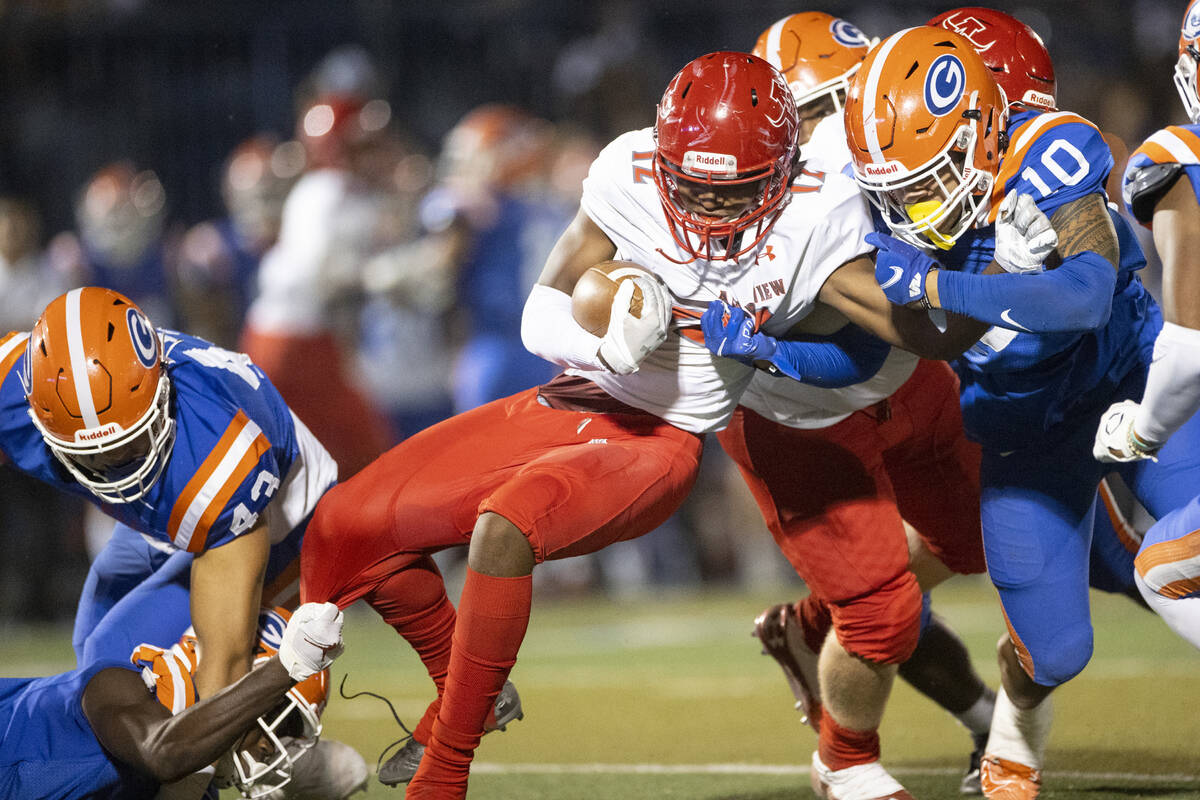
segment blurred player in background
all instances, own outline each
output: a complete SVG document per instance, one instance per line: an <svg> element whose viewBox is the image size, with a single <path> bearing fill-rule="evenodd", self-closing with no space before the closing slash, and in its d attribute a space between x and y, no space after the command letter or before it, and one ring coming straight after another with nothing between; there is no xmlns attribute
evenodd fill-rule
<svg viewBox="0 0 1200 800"><path fill-rule="evenodd" d="M222 170L220 193L228 216L199 223L188 230L183 240L178 273L178 289L181 327L222 347L231 348L236 346L246 312L256 292L259 265L263 255L278 239L285 197L306 163L303 146L297 141L281 142L273 134L258 134L243 141L231 152Z"/></svg>
<svg viewBox="0 0 1200 800"><path fill-rule="evenodd" d="M168 199L162 181L152 169L141 169L130 161L118 161L105 166L95 173L80 193L75 209L78 240L82 263L72 282L101 286L124 294L164 325L176 326L178 318L174 289L179 249L179 232L168 227Z"/></svg>
<svg viewBox="0 0 1200 800"><path fill-rule="evenodd" d="M1 678L0 692L0 795L13 798L29 797L188 800L215 796L213 761L226 757L231 779L246 796L274 798L317 796L340 800L366 784L367 771L360 757L347 759L349 748L328 750L320 760L311 757L320 732L330 664L341 652L342 615L332 604L301 606L294 615L264 610L259 626L257 667L232 686L202 698L193 680L199 656L194 638L186 635L176 644L166 648L141 643L126 658L101 660L76 670L42 678Z"/></svg>
<svg viewBox="0 0 1200 800"><path fill-rule="evenodd" d="M426 748L407 797L461 798L488 714L514 663L529 621L532 568L541 561L583 554L649 532L679 505L696 477L702 434L725 426L756 369L748 361L713 356L696 324L715 299L750 310L769 335L783 337L816 306L830 283L839 288L833 299L895 340L902 331L937 352L959 351L979 335L975 330L948 343L923 312L895 308L878 289L862 238L872 225L857 186L839 174L811 192L791 192L797 160L795 103L780 73L753 55L725 52L696 58L671 81L659 106L656 126L624 134L606 148L590 168L579 212L557 244L525 305L521 333L530 350L569 370L549 383L458 416L409 439L326 496L311 524L301 566L303 595L344 605L365 597L416 648L440 692L413 735ZM634 275L615 293L603 337L586 331L573 319L571 291L590 267L620 255L654 272ZM450 545L470 542L466 582L457 616L429 554ZM875 760L867 768L869 782L883 777L885 797L908 797ZM921 599L914 580L910 607L914 632ZM841 368L853 371L859 364L845 348ZM778 355L803 355L779 338ZM641 315L630 310L635 290L641 294ZM682 322L684 333L668 330L672 314ZM736 113L715 113L730 104Z"/></svg>
<svg viewBox="0 0 1200 800"><path fill-rule="evenodd" d="M925 595L916 647L899 636L891 661L911 649L897 673L952 714L972 734L973 752L960 788L966 793L979 793L979 764L993 711L994 693L976 674L962 640L929 610L928 590L954 572L983 572L978 499L978 448L965 440L959 412L957 380L944 362L922 361L907 351L892 348L878 373L862 384L828 390L759 373L750 384L730 426L717 437L758 489L769 528L812 592L802 602L767 608L756 621L755 632L766 652L780 664L801 708L819 730L821 717L817 656L831 627L851 653L855 652L853 598L864 596L862 577L868 558L847 549L847 541L860 539L869 552L879 552L879 539L909 540L909 565ZM842 116L848 84L869 51L869 39L850 22L819 12L805 12L780 19L760 35L753 52L781 70L795 98L800 121L798 138L806 177L850 169ZM767 463L785 465L792 478L768 477ZM896 572L901 550L891 547L892 560L873 566ZM838 459L839 469L828 469L836 453L856 456ZM860 486L874 484L875 492L865 495ZM900 518L919 523L917 529L903 524ZM808 190L802 181L793 191ZM829 558L836 552L846 563ZM761 485L765 476L775 487ZM818 544L819 533L830 541Z"/></svg>
<svg viewBox="0 0 1200 800"><path fill-rule="evenodd" d="M1157 131L1133 153L1123 179L1125 205L1134 216L1153 231L1155 245L1163 263L1162 328L1155 340L1145 388L1140 400L1128 399L1113 404L1101 417L1095 436L1094 455L1104 463L1144 463L1149 459L1170 464L1180 448L1194 447L1188 433L1200 404L1200 280L1197 275L1200 241L1200 94L1197 81L1200 62L1200 2L1193 0L1184 13L1174 80L1191 123ZM1195 532L1200 526L1200 501L1195 498L1194 485L1191 500L1160 518L1146 533L1135 560L1136 584L1144 600L1182 637L1200 648L1200 573L1197 569L1200 542Z"/></svg>
<svg viewBox="0 0 1200 800"><path fill-rule="evenodd" d="M77 611L73 644L81 668L101 659L123 658L139 641L175 641L190 623L205 655L195 681L203 697L238 679L249 669L259 602L285 606L295 602L299 551L305 524L320 495L336 481L336 465L248 358L187 335L155 327L131 300L110 290L84 286L52 300L30 333L9 333L0 342L0 449L15 467L69 493L87 499L117 520L111 539L91 567ZM165 606L160 592L178 582L190 602ZM161 570L174 553L188 559L191 568L182 572Z"/></svg>
<svg viewBox="0 0 1200 800"><path fill-rule="evenodd" d="M274 382L285 399L326 446L345 477L353 474L392 443L394 437L386 419L352 377L352 354L356 346L362 301L362 269L368 258L394 242L386 201L396 152L390 131L391 111L370 75L360 76L348 86L324 73L370 66L345 65L339 56L320 66L298 109L297 136L307 152L307 169L287 196L277 243L263 256L258 277L258 293L248 312L240 346Z"/></svg>
<svg viewBox="0 0 1200 800"><path fill-rule="evenodd" d="M926 28L907 29L882 42L855 76L847 102L847 129L856 177L882 215L892 235L874 234L877 279L892 303L957 312L995 326L956 363L961 382L964 425L983 446L982 519L989 574L998 589L1010 631L999 647L1002 682L982 769L983 792L990 797L1036 797L1050 718L1049 691L1080 672L1090 657L1093 643L1087 603L1088 569L1096 486L1105 471L1090 458L1095 423L1107 403L1140 392L1159 320L1157 308L1134 274L1145 262L1127 224L1105 205L1105 182L1113 165L1109 150L1096 127L1074 114L1020 108L1008 118L1006 99L969 41L951 32ZM1153 514L1182 505L1182 481L1157 480L1151 467L1119 470L1134 493ZM1185 473L1198 467L1182 452L1169 466Z"/></svg>

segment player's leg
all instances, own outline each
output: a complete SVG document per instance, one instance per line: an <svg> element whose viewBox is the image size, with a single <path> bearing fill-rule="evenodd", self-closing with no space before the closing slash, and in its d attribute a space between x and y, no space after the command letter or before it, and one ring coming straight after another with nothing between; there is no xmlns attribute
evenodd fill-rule
<svg viewBox="0 0 1200 800"><path fill-rule="evenodd" d="M75 618L72 642L79 667L89 662L85 658L87 642L101 622L121 599L155 572L172 555L168 549L156 547L135 531L122 523L115 523L112 536L90 566L80 598ZM119 658L125 658L140 641L135 641Z"/></svg>
<svg viewBox="0 0 1200 800"><path fill-rule="evenodd" d="M80 666L104 659L125 661L140 643L177 642L191 623L190 606L190 571L193 555L186 552L176 552L168 557L154 572L125 594L115 603L83 641L79 659Z"/></svg>
<svg viewBox="0 0 1200 800"><path fill-rule="evenodd" d="M1156 462L1146 461L1120 465L1120 473L1135 496L1158 521L1146 533L1134 561L1137 587L1141 595L1175 632L1195 646L1200 647L1200 542L1200 502L1196 495L1200 482L1200 415L1196 415L1177 431L1160 451Z"/></svg>
<svg viewBox="0 0 1200 800"><path fill-rule="evenodd" d="M1088 565L1096 485L1099 481L1099 466L1090 456L1092 431L1081 424L1075 436L1051 449L1039 446L1004 455L985 450L982 471L982 522L989 575L997 588L1009 630L997 649L1003 689L998 694L982 772L984 794L1035 797L1040 788L1040 775L1051 716L1050 691L1082 670L1091 656L1093 642L1088 603Z"/></svg>
<svg viewBox="0 0 1200 800"><path fill-rule="evenodd" d="M485 719L513 666L528 623L534 563L594 552L613 542L642 535L663 523L685 497L698 471L700 439L647 416L584 414L544 408L533 401L519 412L522 430L504 429L515 438L527 433L525 449L532 455L476 506L480 513L471 536L467 575L456 621L445 690L428 749L408 791L408 797L462 797L465 793L470 763L481 736ZM586 432L578 423L590 417Z"/></svg>
<svg viewBox="0 0 1200 800"><path fill-rule="evenodd" d="M874 420L860 413L820 432L784 428L742 408L718 438L742 472L780 548L820 602L826 604L834 636L825 638L817 665L822 707L818 751L814 756L814 777L820 792L838 795L849 790L841 784L867 770L874 776L866 790L882 797L904 791L880 766L878 728L898 663L910 656L918 636L921 600L915 577L907 568L907 548L903 528L880 455L883 446L876 434Z"/></svg>
<svg viewBox="0 0 1200 800"><path fill-rule="evenodd" d="M882 454L901 514L907 522L910 567L926 592L951 575L977 573L985 571L980 523L979 490L980 447L966 439L962 424L957 379L947 363L922 360L909 380L889 400L889 414L879 422L879 434L892 443ZM955 717L971 734L973 747L967 771L959 788L965 793L979 793L979 762L990 725L995 695L976 673L962 640L941 620L928 613L914 654L900 668L900 676Z"/></svg>

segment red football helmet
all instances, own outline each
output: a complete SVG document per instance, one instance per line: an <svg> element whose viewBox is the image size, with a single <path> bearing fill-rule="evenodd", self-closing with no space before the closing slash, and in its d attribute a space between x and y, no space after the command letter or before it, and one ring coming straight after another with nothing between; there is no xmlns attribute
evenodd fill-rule
<svg viewBox="0 0 1200 800"><path fill-rule="evenodd" d="M103 287L82 287L52 300L35 324L28 341L22 378L33 422L52 453L82 486L109 503L127 503L141 498L152 488L168 459L175 436L175 422L170 413L170 383L161 361L161 346L156 331L142 311L125 296Z"/></svg>
<svg viewBox="0 0 1200 800"><path fill-rule="evenodd" d="M793 97L782 75L763 59L745 53L717 52L693 60L671 80L658 106L655 134L654 176L672 235L679 246L694 259L735 259L759 246L790 199L790 184L797 154L797 115ZM748 230L754 238L747 244L740 239ZM721 251L714 254L714 241L721 242Z"/></svg>
<svg viewBox="0 0 1200 800"><path fill-rule="evenodd" d="M297 138L304 146L307 153L310 167L319 168L324 167L347 168L356 149L380 140L387 129L391 118L390 103L380 98L370 99L354 94L331 94L317 97L305 106L297 121Z"/></svg>
<svg viewBox="0 0 1200 800"><path fill-rule="evenodd" d="M1056 109L1056 80L1052 61L1040 36L1027 25L1009 14L993 9L978 7L964 7L945 12L931 19L927 24L956 32L971 42L1011 103L1052 111Z"/></svg>
<svg viewBox="0 0 1200 800"><path fill-rule="evenodd" d="M246 798L261 798L281 788L291 780L294 763L301 754L315 746L322 731L321 715L328 697L329 670L325 669L298 683L289 690L280 704L257 719L257 726L232 749L234 771L233 782ZM262 608L258 622L258 644L254 659L257 664L274 656L278 651L291 612L281 606L273 609Z"/></svg>
<svg viewBox="0 0 1200 800"><path fill-rule="evenodd" d="M1200 94L1197 83L1198 77L1198 63L1200 63L1200 0L1192 0L1188 6L1183 19L1178 47L1178 59L1175 69L1175 85L1189 117L1194 124L1200 124Z"/></svg>
<svg viewBox="0 0 1200 800"><path fill-rule="evenodd" d="M969 41L950 31L927 26L907 29L890 36L873 49L851 83L845 110L846 133L856 179L896 236L916 246L948 248L988 212L1002 150L1007 111L1005 96Z"/></svg>

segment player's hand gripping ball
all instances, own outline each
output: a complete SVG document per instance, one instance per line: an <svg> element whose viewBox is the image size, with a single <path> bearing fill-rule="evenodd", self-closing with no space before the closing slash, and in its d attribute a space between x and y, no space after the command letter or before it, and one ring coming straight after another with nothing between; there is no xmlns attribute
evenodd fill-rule
<svg viewBox="0 0 1200 800"><path fill-rule="evenodd" d="M599 353L601 360L610 371L619 374L629 374L636 371L642 360L665 340L671 316L671 300L669 292L657 276L632 262L610 261L590 267L578 281L572 294L572 315L579 325L594 335L602 337Z"/></svg>

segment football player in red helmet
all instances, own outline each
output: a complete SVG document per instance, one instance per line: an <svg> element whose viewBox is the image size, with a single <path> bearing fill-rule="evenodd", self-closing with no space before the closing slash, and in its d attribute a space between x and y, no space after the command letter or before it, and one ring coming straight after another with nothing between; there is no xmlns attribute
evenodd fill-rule
<svg viewBox="0 0 1200 800"><path fill-rule="evenodd" d="M244 770L238 784L246 797L260 797L301 778L294 776L298 746L275 735L284 722L302 713L300 732L310 737L302 740L310 748L319 732L319 709L329 665L342 651L342 613L330 604L301 606L277 632L277 649L237 683L211 695L198 697L192 680L198 659L194 639L187 637L168 649L142 643L125 659L104 661L46 678L0 678L0 720L9 734L0 739L0 763L22 767L6 771L4 783L6 797L52 796L66 798L155 796L160 787L170 784L171 797L202 797L213 778L212 764L243 740L247 731L260 731L261 753L285 752L286 758L270 758L270 769ZM320 759L330 776L320 785L328 791L300 796L343 798L362 787L367 777L366 764L350 748L340 744L336 771L328 758ZM186 571L188 558L181 554L172 565Z"/></svg>
<svg viewBox="0 0 1200 800"><path fill-rule="evenodd" d="M471 763L489 713L517 657L529 621L534 566L543 561L594 552L614 542L640 536L662 523L680 505L696 477L702 435L727 425L759 362L798 376L808 343L786 336L822 302L900 343L901 331L934 352L961 352L983 329L941 333L923 312L892 308L876 284L863 239L872 223L858 186L839 172L809 192L793 192L797 124L793 98L781 73L749 53L719 52L693 60L669 83L653 127L626 132L605 147L588 172L578 213L556 244L524 306L521 338L532 352L568 370L548 383L451 418L402 443L324 497L306 535L301 575L304 598L347 604L361 598L412 624L406 633L429 670L449 651L448 671L440 692L412 736L428 749L408 789L408 797L465 797ZM880 765L876 729L894 669L915 643L921 602L915 579L907 574L907 548L898 523L881 572L871 570L868 601L845 597L849 653L834 643L829 660L854 672L856 685L874 686L859 717L828 707L821 737L835 796L851 798L850 784L878 791L877 798L909 796ZM617 256L642 267L616 291L604 336L593 335L574 320L571 295L584 272ZM452 542L469 542L468 569L456 621L431 554ZM731 348L723 354L696 323L722 304L732 311L728 321L716 320ZM819 382L829 375L814 365L806 377ZM834 332L849 327L824 313ZM630 305L635 290L642 292L640 311ZM857 364L838 363L858 380Z"/></svg>
<svg viewBox="0 0 1200 800"><path fill-rule="evenodd" d="M793 96L774 69L759 59L731 58L729 54L714 54L692 62L673 79L660 102L655 126L654 177L674 241L692 258L706 260L734 260L758 248L789 201L791 180L796 166L798 121ZM725 73L712 68L713 62L723 65Z"/></svg>

